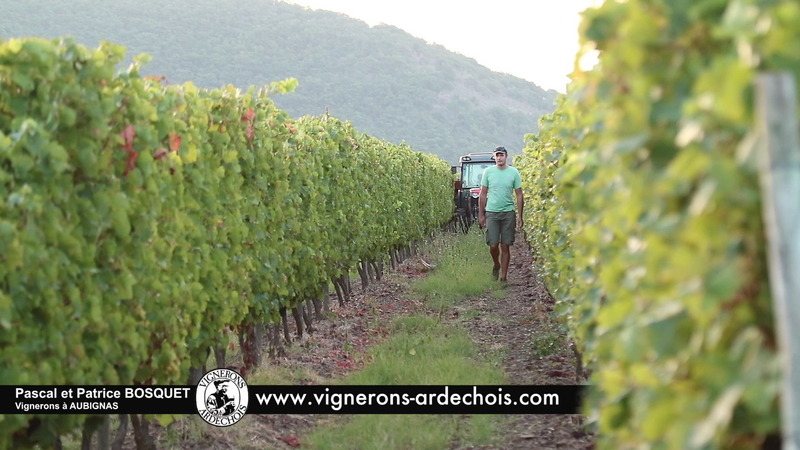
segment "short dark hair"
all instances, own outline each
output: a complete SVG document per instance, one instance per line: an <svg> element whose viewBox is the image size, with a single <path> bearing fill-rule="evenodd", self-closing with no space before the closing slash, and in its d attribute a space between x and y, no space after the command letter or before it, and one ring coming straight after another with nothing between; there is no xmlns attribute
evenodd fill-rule
<svg viewBox="0 0 800 450"><path fill-rule="evenodd" d="M495 148L494 153L502 153L507 155L508 153L505 147L501 146L499 146Z"/></svg>

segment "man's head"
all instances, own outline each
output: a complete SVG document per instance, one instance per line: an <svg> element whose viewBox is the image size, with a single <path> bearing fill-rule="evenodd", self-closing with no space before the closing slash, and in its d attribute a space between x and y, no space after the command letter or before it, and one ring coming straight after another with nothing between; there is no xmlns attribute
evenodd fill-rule
<svg viewBox="0 0 800 450"><path fill-rule="evenodd" d="M508 153L504 146L497 146L494 151L494 156L496 163L497 167L504 168L507 164L507 155Z"/></svg>

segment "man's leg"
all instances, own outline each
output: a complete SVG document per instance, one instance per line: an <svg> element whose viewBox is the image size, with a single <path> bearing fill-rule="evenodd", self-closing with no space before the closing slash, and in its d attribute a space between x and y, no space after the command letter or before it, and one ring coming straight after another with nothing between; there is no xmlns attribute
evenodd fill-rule
<svg viewBox="0 0 800 450"><path fill-rule="evenodd" d="M500 256L500 247L499 249L501 235L500 232L500 227L494 213L487 212L486 231L486 242L490 249L490 253L494 262L492 273L493 280L497 280L501 269Z"/></svg>
<svg viewBox="0 0 800 450"><path fill-rule="evenodd" d="M510 263L510 246L500 243L501 257L501 270L500 281L506 281L507 279L508 271Z"/></svg>
<svg viewBox="0 0 800 450"><path fill-rule="evenodd" d="M495 244L490 246L490 253L493 259L494 263L494 267L499 267L501 266L500 255L500 245L502 244Z"/></svg>
<svg viewBox="0 0 800 450"><path fill-rule="evenodd" d="M510 263L510 246L515 242L515 230L516 222L514 213L513 211L504 213L501 223L500 233L501 261L501 270L500 281L507 281L508 270Z"/></svg>

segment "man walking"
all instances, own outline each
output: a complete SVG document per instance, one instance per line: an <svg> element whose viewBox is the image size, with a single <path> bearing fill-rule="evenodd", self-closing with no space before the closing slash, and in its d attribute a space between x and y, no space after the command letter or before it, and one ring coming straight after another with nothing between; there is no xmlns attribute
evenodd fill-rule
<svg viewBox="0 0 800 450"><path fill-rule="evenodd" d="M479 221L481 228L486 227L486 241L490 248L490 253L494 261L492 275L494 280L507 281L508 268L510 263L510 246L515 242L515 229L523 226L523 196L519 171L515 168L507 165L507 151L504 147L500 146L495 149L494 154L496 165L485 169L482 179L479 200ZM514 200L512 193L516 193L517 213L515 221Z"/></svg>

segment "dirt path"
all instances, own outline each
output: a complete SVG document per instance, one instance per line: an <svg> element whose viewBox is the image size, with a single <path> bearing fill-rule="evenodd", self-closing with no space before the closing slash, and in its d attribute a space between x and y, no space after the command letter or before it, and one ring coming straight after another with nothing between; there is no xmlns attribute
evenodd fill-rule
<svg viewBox="0 0 800 450"><path fill-rule="evenodd" d="M519 385L575 384L574 358L566 340L556 329L550 314L554 305L545 288L535 280L531 272L532 258L523 241L513 248L507 296L501 299L484 296L465 299L445 314L449 322L458 323L468 329L481 352L503 352L507 383ZM268 382L258 376L249 383L268 384L280 381L285 384L319 384L361 369L368 363L370 347L386 338L394 317L425 309L421 302L413 300L409 287L412 280L425 276L430 269L422 261L430 261L430 255L421 255L404 262L399 271L392 272L363 290L359 283L353 282L353 300L341 307L335 304L336 296L332 297L333 319L314 323L316 331L287 347L285 355L273 360L265 360ZM152 426L159 450L176 449L199 450L222 449L253 450L303 448L303 438L313 427L348 419L342 416L302 415L275 415L247 416L235 427L217 428L207 426L197 417L187 417L174 424L169 432L154 422ZM586 450L594 448L593 437L585 433L575 417L555 415L509 415L503 429L501 443L496 446L464 447L454 443L452 450L547 449ZM123 449L136 450L130 430ZM290 319L292 334L295 326ZM492 268L487 265L487 277ZM238 361L228 361L235 366Z"/></svg>
<svg viewBox="0 0 800 450"><path fill-rule="evenodd" d="M449 312L450 321L459 322L469 329L474 340L484 352L503 352L508 384L521 385L575 384L575 361L567 340L558 332L551 316L553 301L546 289L534 277L531 270L533 259L523 242L512 250L512 266L509 271L509 284L507 297L500 299L484 296L466 299ZM364 292L356 285L354 302L337 311L338 323L326 323L304 346L314 346L315 350L278 362L294 369L301 368L324 379L332 375L342 375L363 366L365 361L351 355L368 351L369 346L386 336L385 325L396 315L409 313L422 307L420 303L407 300L409 281L426 275L427 269L417 258L404 262L402 270L371 286ZM452 447L459 450L542 449L588 450L594 448L594 440L578 422L577 417L558 415L511 415L503 432L503 443L494 447ZM315 422L337 420L315 416L263 416L257 419L279 434L301 435ZM346 338L352 343L352 351L346 352L337 349ZM293 448L282 439L277 439L278 448Z"/></svg>
<svg viewBox="0 0 800 450"><path fill-rule="evenodd" d="M532 273L533 258L524 243L520 242L516 247L512 247L512 256L508 279L509 283L508 295L501 299L486 297L469 298L456 308L456 313L461 316L472 307L480 312L475 318L462 320L469 328L474 339L484 351L502 351L505 355L504 361L508 385L575 385L575 360L567 339L557 331L557 326L550 314L553 310L553 300L543 285L536 281ZM594 438L585 432L577 417L560 415L518 415L511 417L505 431L502 445L495 447L465 447L458 450L475 449L487 450L502 449L512 450L523 449L594 449ZM487 273L492 269L487 266Z"/></svg>

